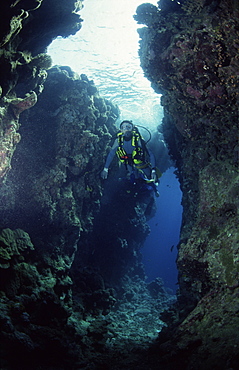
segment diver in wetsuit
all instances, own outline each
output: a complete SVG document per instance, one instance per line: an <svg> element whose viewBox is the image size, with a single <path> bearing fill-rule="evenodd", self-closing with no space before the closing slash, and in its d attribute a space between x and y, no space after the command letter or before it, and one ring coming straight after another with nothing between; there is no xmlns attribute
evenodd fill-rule
<svg viewBox="0 0 239 370"><path fill-rule="evenodd" d="M105 165L103 170L101 173L101 177L106 180L108 176L108 170L111 163L113 159L115 154L119 157L120 162L124 164L128 173L129 173L130 179L136 183L140 182L144 182L152 187L158 197L158 193L156 187L158 184L158 172L155 166L155 158L152 152L148 149L137 128L133 125L132 121L124 120L120 125L120 130L114 143L106 159Z"/></svg>

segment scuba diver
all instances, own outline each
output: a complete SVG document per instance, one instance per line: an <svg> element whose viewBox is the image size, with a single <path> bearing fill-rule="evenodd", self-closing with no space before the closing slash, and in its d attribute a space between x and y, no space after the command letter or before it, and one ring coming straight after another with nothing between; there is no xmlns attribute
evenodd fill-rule
<svg viewBox="0 0 239 370"><path fill-rule="evenodd" d="M105 165L101 175L102 179L107 179L109 167L116 153L120 162L124 164L130 180L134 185L147 185L147 189L153 189L157 198L159 194L157 190L158 180L161 175L159 170L155 166L155 158L152 152L147 147L136 126L133 125L132 121L125 120L120 123L120 131L117 135L117 137L106 159Z"/></svg>

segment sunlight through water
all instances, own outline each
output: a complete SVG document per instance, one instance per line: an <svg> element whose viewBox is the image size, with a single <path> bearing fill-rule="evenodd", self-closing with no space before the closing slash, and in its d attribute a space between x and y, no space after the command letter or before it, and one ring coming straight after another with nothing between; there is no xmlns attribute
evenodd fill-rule
<svg viewBox="0 0 239 370"><path fill-rule="evenodd" d="M70 66L73 71L79 74L86 74L89 79L94 81L101 95L119 106L121 113L120 119L132 119L136 123L145 125L152 129L157 127L161 122L163 114L160 104L160 95L155 93L151 87L150 82L145 78L140 64L140 60L138 55L139 43L139 37L137 29L143 26L137 24L133 17L138 6L144 2L141 0L102 0L98 1L94 0L84 0L84 7L79 13L84 20L82 24L82 29L75 35L67 38L57 37L48 48L48 53L52 58L54 65ZM153 0L151 3L157 6L157 1Z"/></svg>

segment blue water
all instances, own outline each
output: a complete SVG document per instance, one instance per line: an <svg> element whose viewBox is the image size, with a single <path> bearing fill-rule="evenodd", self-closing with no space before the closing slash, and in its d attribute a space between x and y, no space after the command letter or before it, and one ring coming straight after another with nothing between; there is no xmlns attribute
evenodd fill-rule
<svg viewBox="0 0 239 370"><path fill-rule="evenodd" d="M157 211L155 217L149 221L151 232L147 239L143 248L142 249L143 260L148 282L160 276L164 280L165 286L176 292L177 286L177 270L175 261L177 256L177 245L179 241L179 236L182 216L181 195L181 191L179 187L179 183L174 173L175 168L171 167L163 175L160 180L160 184L158 188L160 196L156 201L157 203Z"/></svg>
<svg viewBox="0 0 239 370"><path fill-rule="evenodd" d="M92 0L88 0L84 2L84 7L79 13L84 20L82 24L82 29L73 36L67 38L57 37L48 48L48 53L52 58L53 64L66 65L71 67L73 71L79 74L86 74L88 78L93 80L101 95L119 106L121 113L120 120L130 119L151 129L156 129L161 122L163 115L163 110L160 104L160 95L155 93L151 86L150 82L144 77L144 73L140 65L140 60L138 55L139 43L139 37L137 29L143 26L137 24L133 17L136 12L137 7L144 1L140 0L102 0L98 1ZM151 3L157 4L157 0L152 0Z"/></svg>

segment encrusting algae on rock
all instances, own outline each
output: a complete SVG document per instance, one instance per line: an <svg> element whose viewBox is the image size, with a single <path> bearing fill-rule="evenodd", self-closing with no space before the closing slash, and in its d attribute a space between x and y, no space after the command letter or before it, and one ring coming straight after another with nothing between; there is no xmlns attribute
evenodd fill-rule
<svg viewBox="0 0 239 370"><path fill-rule="evenodd" d="M37 100L37 95L33 90L31 93L27 94L28 95L24 98L17 98L10 101L11 108L13 109L14 115L17 117L15 118L19 118L20 113L24 112L23 111L32 107L36 104ZM9 100L8 101L9 103Z"/></svg>
<svg viewBox="0 0 239 370"><path fill-rule="evenodd" d="M141 38L139 53L142 67L156 92L161 93L164 110L163 131L170 153L176 164L178 176L183 194L182 203L184 209L177 263L179 274L178 301L174 312L168 318L169 329L164 331L167 335L159 337L158 356L158 367L171 368L171 364L181 360L183 369L237 368L239 354L238 339L239 245L239 198L238 157L239 88L238 71L239 9L236 1L197 1L187 0L181 2L162 0L158 3L161 8L160 12L152 11L151 4L143 4L137 9L136 20L148 26L138 30ZM150 11L154 18L147 16Z"/></svg>
<svg viewBox="0 0 239 370"><path fill-rule="evenodd" d="M11 260L15 258L21 258L27 250L34 250L34 247L30 239L30 236L24 231L20 229L12 230L8 228L2 230L0 234L0 268L6 269L10 267Z"/></svg>
<svg viewBox="0 0 239 370"><path fill-rule="evenodd" d="M0 108L0 118L1 122L0 129L0 181L4 178L7 173L11 168L11 160L17 144L20 142L21 138L20 134L16 131L19 129L19 116L23 111L32 107L36 104L37 100L37 94L33 91L27 95L24 99L20 98L4 98L2 105Z"/></svg>

